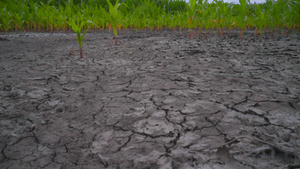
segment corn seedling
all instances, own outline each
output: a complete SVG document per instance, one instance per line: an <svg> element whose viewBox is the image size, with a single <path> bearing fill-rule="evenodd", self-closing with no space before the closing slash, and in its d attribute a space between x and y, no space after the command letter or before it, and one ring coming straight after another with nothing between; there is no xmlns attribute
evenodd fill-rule
<svg viewBox="0 0 300 169"><path fill-rule="evenodd" d="M117 29L121 24L119 23L121 19L122 15L119 13L118 8L119 8L121 4L119 4L119 0L117 0L114 6L112 4L110 1L111 0L106 0L108 4L109 10L109 17L110 23L109 28L111 29L112 27L114 34L114 35L112 39L114 38L115 40L115 44L116 46L118 42L120 42L117 38Z"/></svg>
<svg viewBox="0 0 300 169"><path fill-rule="evenodd" d="M77 40L77 41L79 45L80 55L81 60L83 57L82 50L84 42L85 38L84 40L85 33L86 35L88 28L86 31L85 29L82 35L81 32L81 31L83 27L88 23L84 21L78 24L75 23L75 21L70 21L68 24L70 25L72 29L77 35L78 36L74 38Z"/></svg>
<svg viewBox="0 0 300 169"><path fill-rule="evenodd" d="M187 5L188 22L186 23L188 23L189 35L189 39L193 38L193 33L194 33L192 29L193 29L193 22L196 9L196 4L197 0L190 0L189 3L189 5Z"/></svg>
<svg viewBox="0 0 300 169"><path fill-rule="evenodd" d="M7 8L3 8L0 14L1 18L0 16L0 28L6 32L10 29L11 25L11 16L10 12L7 11Z"/></svg>
<svg viewBox="0 0 300 169"><path fill-rule="evenodd" d="M255 21L256 25L256 32L257 30L260 34L261 35L263 30L266 26L266 21L267 17L266 13L262 11L261 6L262 5L258 4L256 6L256 17L255 19L256 23ZM256 33L257 35L257 32Z"/></svg>
<svg viewBox="0 0 300 169"><path fill-rule="evenodd" d="M238 22L241 30L240 31L240 36L242 40L243 38L243 32L246 26L247 18L248 20L247 11L248 13L247 7L247 3L250 3L250 0L239 0L240 5L239 6L239 11Z"/></svg>

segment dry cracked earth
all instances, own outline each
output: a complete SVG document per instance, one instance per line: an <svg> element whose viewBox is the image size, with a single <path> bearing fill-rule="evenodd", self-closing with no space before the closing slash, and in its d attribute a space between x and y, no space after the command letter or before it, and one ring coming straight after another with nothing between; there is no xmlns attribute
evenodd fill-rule
<svg viewBox="0 0 300 169"><path fill-rule="evenodd" d="M203 35L191 40L187 38L187 31L134 31L120 32L119 39L123 44L115 46L111 40L112 33L105 31L87 33L83 51L83 59L78 58L79 51L73 33L9 33L0 35L0 168L7 169L61 169L98 169L102 168L171 169L195 168L200 169L268 169L297 168L300 162L300 58L299 54L300 36L299 32L294 32L288 35L282 34L271 35L265 34L261 37L254 36L253 31L246 31L244 40L240 40L239 31L232 31L229 35L221 36L209 33L207 39Z"/></svg>

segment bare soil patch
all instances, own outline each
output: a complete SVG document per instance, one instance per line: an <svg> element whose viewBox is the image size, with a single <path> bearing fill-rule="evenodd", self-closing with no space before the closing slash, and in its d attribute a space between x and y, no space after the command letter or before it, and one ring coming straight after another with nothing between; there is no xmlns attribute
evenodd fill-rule
<svg viewBox="0 0 300 169"><path fill-rule="evenodd" d="M112 34L106 31L88 33L83 49L83 60L79 59L78 47L73 33L12 33L0 35L0 132L0 168L14 169L39 168L96 168L166 168L241 169L283 168L300 163L300 63L299 49L300 41L299 32L283 35L256 37L252 31L245 32L245 39L241 41L238 32L233 31L227 36L209 35L207 39L203 36L191 40L187 38L187 32L171 31L166 30L161 32L139 31L120 32L119 40L123 43L119 46L114 46L110 39ZM72 55L72 47L77 55Z"/></svg>

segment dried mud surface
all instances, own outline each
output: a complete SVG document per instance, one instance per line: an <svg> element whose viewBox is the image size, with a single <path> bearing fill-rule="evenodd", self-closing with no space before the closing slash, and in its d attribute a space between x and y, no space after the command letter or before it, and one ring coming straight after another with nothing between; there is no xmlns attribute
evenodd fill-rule
<svg viewBox="0 0 300 169"><path fill-rule="evenodd" d="M165 30L160 32L140 31L121 32L119 38L122 44L115 47L110 40L111 32L88 32L83 50L84 59L79 59L76 41L73 33L12 33L0 35L0 151L0 168L6 169L47 168L52 169L61 168L84 169L115 168L152 168L172 169L191 168L216 169L268 169L286 168L300 162L300 63L299 49L300 41L299 32L286 35L280 34L272 36L266 35L262 38L255 37L251 31L245 33L245 38L242 42L237 31L225 36L209 35L206 40L203 36L189 40L185 32L173 32ZM76 57L72 54L73 46Z"/></svg>

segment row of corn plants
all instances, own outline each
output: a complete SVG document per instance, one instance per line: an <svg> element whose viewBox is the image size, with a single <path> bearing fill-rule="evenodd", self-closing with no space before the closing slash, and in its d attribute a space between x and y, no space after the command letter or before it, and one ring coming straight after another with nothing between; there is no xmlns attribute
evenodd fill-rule
<svg viewBox="0 0 300 169"><path fill-rule="evenodd" d="M250 4L248 0L239 0L239 4L226 3L222 0L214 0L211 4L206 0L192 0L188 3L182 0L2 0L0 3L0 30L5 32L10 31L63 31L73 29L68 23L72 22L79 23L89 21L83 27L83 29L110 29L114 30L116 36L117 29L162 29L168 28L173 29L190 29L189 37L192 38L194 29L205 30L216 30L223 35L223 30L240 29L242 34L245 29L255 28L260 35L264 31L273 32L277 30L286 30L299 29L300 21L300 3L296 0L268 0L262 4Z"/></svg>

